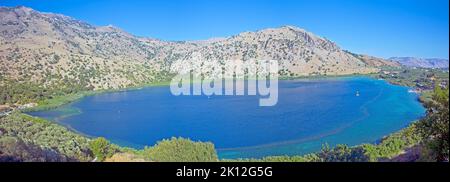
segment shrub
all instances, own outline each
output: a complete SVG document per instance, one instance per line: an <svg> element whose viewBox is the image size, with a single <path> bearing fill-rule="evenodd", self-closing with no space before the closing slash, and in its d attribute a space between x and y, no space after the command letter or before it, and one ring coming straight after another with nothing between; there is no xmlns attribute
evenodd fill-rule
<svg viewBox="0 0 450 182"><path fill-rule="evenodd" d="M53 151L42 149L35 145L27 144L20 139L15 137L10 137L8 136L4 137L0 136L0 162L60 162L69 161L71 160Z"/></svg>
<svg viewBox="0 0 450 182"><path fill-rule="evenodd" d="M97 159L99 161L103 161L107 158L111 157L116 151L115 147L112 145L111 145L109 141L102 137L99 137L89 142L89 147L94 155Z"/></svg>
<svg viewBox="0 0 450 182"><path fill-rule="evenodd" d="M433 154L436 161L449 161L449 89L442 90L438 85L435 89L433 96L433 100L426 104L427 108L427 117L419 122L419 128L424 139L432 154Z"/></svg>
<svg viewBox="0 0 450 182"><path fill-rule="evenodd" d="M213 144L209 142L194 142L188 139L171 137L170 141L166 139L159 142L153 147L147 147L143 150L143 154L145 158L152 161L163 162L209 162L218 161L218 157L215 149Z"/></svg>
<svg viewBox="0 0 450 182"><path fill-rule="evenodd" d="M60 125L50 122L45 122L40 119L33 119L33 117L17 112L5 117L0 118L0 137L13 137L21 141L27 146L39 146L40 149L59 154L66 157L69 161L90 161L92 158L88 143L88 139L78 134L72 132ZM25 151L28 147L22 147Z"/></svg>

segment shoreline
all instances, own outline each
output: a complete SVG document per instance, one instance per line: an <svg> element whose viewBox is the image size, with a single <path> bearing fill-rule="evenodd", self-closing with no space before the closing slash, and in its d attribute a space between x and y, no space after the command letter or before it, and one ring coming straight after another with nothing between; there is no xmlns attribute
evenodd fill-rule
<svg viewBox="0 0 450 182"><path fill-rule="evenodd" d="M120 92L134 90L139 90L139 89L155 87L160 86L166 86L170 85L170 82L159 82L161 83L156 83L139 86L125 88L123 89L112 89L108 90L92 91L75 94L77 95L73 97L67 97L70 98L59 103L61 105L44 105L30 110L26 112L42 111L52 109L68 104L75 102L78 100L88 96L99 94L116 92ZM303 77L288 77L280 78L280 80L295 80L316 79L322 79L345 78L355 78L359 77L373 79L378 79L372 74L353 74L351 75L325 76ZM79 134L87 138L91 139L96 137L87 135L75 130L68 125L57 122L52 122L67 128L71 131ZM382 79L388 84L404 87L410 88L410 87L389 82L390 81L386 79ZM408 125L399 130L388 134L384 136L379 139L380 140L386 137L402 130L408 127ZM131 148L124 146L120 146L126 148ZM350 146L355 147L360 145ZM414 121L410 122L414 124ZM423 107L423 103L421 102L421 103ZM41 118L40 116L36 118ZM138 150L137 148L134 149ZM420 96L420 94L417 95ZM25 114L29 115L26 113ZM268 157L270 156L265 156Z"/></svg>
<svg viewBox="0 0 450 182"><path fill-rule="evenodd" d="M171 83L167 82L157 82L159 83L144 84L144 85L128 87L127 88L115 89L95 90L87 91L83 91L73 94L64 95L55 97L55 98L43 100L38 102L38 106L20 110L23 112L31 112L44 111L54 109L61 106L75 102L85 97L90 96L107 93L121 92L128 91L137 90L150 87L163 86L167 86ZM48 103L43 103L46 102Z"/></svg>
<svg viewBox="0 0 450 182"><path fill-rule="evenodd" d="M20 110L22 112L31 112L44 111L54 109L61 106L75 102L85 97L90 96L107 93L121 92L130 91L160 86L170 86L170 81L162 81L164 82L159 82L140 85L117 89L109 89L99 90L83 91L73 94L64 95L55 97L55 98L39 101L37 106ZM372 78L373 73L369 74L357 74L335 75L321 75L307 76L285 77L279 77L278 80L289 80L312 79L325 79L334 78L357 77L368 77ZM196 83L199 81L193 81L190 83Z"/></svg>

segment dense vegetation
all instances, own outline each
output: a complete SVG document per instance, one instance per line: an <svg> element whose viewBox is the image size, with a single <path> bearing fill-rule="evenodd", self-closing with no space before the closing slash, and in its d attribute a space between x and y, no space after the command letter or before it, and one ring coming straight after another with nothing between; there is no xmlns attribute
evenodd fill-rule
<svg viewBox="0 0 450 182"><path fill-rule="evenodd" d="M449 161L449 90L448 88L444 90L437 86L434 92L432 101L426 103L427 111L427 117L422 120L419 124L420 132L425 139L425 143L430 150L429 156L430 156L437 161Z"/></svg>
<svg viewBox="0 0 450 182"><path fill-rule="evenodd" d="M102 137L100 137L90 141L89 145L92 152L96 158L96 161L103 161L107 158L112 157L113 154L119 151L120 151L120 149L114 145L112 145L109 141Z"/></svg>
<svg viewBox="0 0 450 182"><path fill-rule="evenodd" d="M37 146L44 150L58 153L66 157L65 161L87 161L92 160L88 143L89 139L80 135L70 131L64 127L39 118L32 117L21 113L14 113L7 117L0 118L0 138L9 137L13 137L18 139L18 145L22 142L29 146ZM1 151L7 149L2 147Z"/></svg>
<svg viewBox="0 0 450 182"><path fill-rule="evenodd" d="M88 90L88 89L75 84L66 83L62 83L57 86L44 86L40 84L29 82L24 82L9 80L0 80L0 104L18 104L35 103L39 103L42 105L47 104L46 101L47 100L74 94L84 91Z"/></svg>
<svg viewBox="0 0 450 182"><path fill-rule="evenodd" d="M64 156L56 152L50 150L46 150L32 144L27 144L20 139L16 137L5 136L0 138L0 162L53 162L70 161Z"/></svg>
<svg viewBox="0 0 450 182"><path fill-rule="evenodd" d="M368 144L364 144L359 147L364 150L364 154L369 161L375 161L391 159L399 154L407 148L411 147L418 144L423 140L419 133L417 127L417 123L413 123L413 124L406 128L385 138L377 145Z"/></svg>
<svg viewBox="0 0 450 182"><path fill-rule="evenodd" d="M211 162L218 161L218 157L216 152L212 143L192 142L191 140L182 138L176 138L174 137L169 140L163 140L159 142L153 147L146 147L141 153L147 160L161 162Z"/></svg>

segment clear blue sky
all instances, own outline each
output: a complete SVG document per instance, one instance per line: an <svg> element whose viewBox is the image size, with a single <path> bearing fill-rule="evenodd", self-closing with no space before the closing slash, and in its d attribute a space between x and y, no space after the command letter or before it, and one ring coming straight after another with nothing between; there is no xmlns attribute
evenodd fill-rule
<svg viewBox="0 0 450 182"><path fill-rule="evenodd" d="M225 37L245 31L252 31L272 27L278 27L284 25L294 25L334 41L343 48L358 53L363 53L386 58L394 56L436 57L449 59L449 0L443 0L284 0L165 0L155 1L109 0L0 0L0 6L11 6L24 5L40 11L61 13L84 21L99 26L111 24L135 35L157 38L165 40L193 40L206 39L212 37Z"/></svg>

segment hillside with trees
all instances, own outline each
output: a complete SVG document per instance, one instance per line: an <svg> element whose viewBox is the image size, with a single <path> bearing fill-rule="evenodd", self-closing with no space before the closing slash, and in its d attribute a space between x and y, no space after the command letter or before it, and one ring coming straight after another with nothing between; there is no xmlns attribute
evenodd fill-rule
<svg viewBox="0 0 450 182"><path fill-rule="evenodd" d="M178 60L188 59L193 53L200 53L206 61L219 60L223 61L228 60L270 59L278 61L280 66L280 76L289 77L319 75L334 75L363 74L377 72L379 66L394 65L386 60L373 57L368 58L343 50L334 42L297 27L287 26L243 33L222 39L214 39L210 41L166 41L134 36L114 26L94 26L64 15L39 12L27 7L0 7L0 74L0 104L8 104L36 102L58 96L89 90L96 90L119 89L167 81L175 74L170 69L171 65Z"/></svg>

